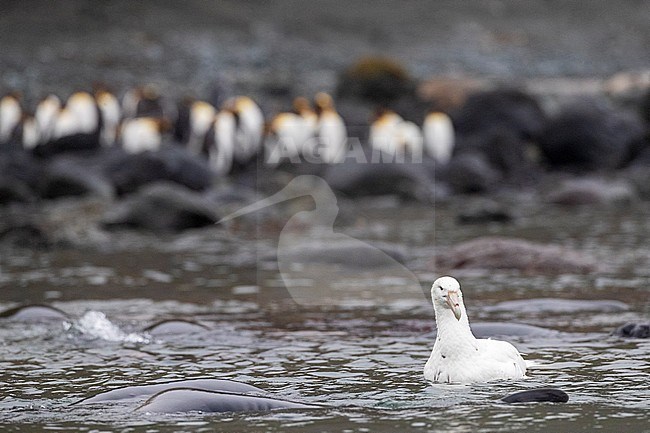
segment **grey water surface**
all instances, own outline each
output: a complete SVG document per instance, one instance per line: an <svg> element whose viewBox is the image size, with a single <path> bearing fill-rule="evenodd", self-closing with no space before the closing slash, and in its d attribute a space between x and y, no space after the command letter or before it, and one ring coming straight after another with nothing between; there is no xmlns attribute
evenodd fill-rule
<svg viewBox="0 0 650 433"><path fill-rule="evenodd" d="M533 363L526 379L470 385L428 384L421 372L433 344L434 322L429 300L413 291L387 304L375 304L366 292L374 286L385 285L399 293L400 281L373 278L373 272L332 271L331 264L323 264L323 278L312 283L346 287L336 302L321 307L296 305L287 292L272 259L278 231L260 228L255 234L216 227L160 238L133 232L122 232L119 247L105 249L4 250L0 259L1 310L23 302L48 303L70 314L70 320L27 323L0 318L0 419L4 431L239 431L361 432L430 431L469 432L508 431L647 431L650 427L650 340L625 340L609 334L626 321L647 320L650 313L650 227L648 203L617 207L565 209L521 204L518 219L509 225L457 226L455 204L435 206L413 205L388 206L377 200L357 204L360 217L338 221L334 230L359 239L396 244L405 251L405 263L426 288L439 274L434 259L455 243L486 234L523 237L531 241L560 244L588 253L606 266L604 271L588 275L528 275L508 270L464 270L453 274L461 281L471 322L519 322L560 332L506 337ZM196 378L225 378L255 385L283 399L328 405L325 409L232 414L151 414L135 412L138 402L75 406L70 404L96 393L124 386ZM500 302L534 298L620 301L629 307L623 310L565 309L539 311L491 308ZM508 393L538 387L557 387L570 394L570 402L506 405L498 400ZM152 336L141 330L160 319L192 319L210 328L191 335Z"/></svg>

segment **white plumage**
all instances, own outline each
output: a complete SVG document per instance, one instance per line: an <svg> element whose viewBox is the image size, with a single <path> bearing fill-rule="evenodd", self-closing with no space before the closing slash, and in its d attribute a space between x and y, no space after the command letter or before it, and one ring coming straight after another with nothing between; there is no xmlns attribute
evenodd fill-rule
<svg viewBox="0 0 650 433"><path fill-rule="evenodd" d="M190 133L187 146L191 153L198 155L202 154L206 135L212 124L215 120L216 110L211 104L203 101L195 101L190 108Z"/></svg>
<svg viewBox="0 0 650 433"><path fill-rule="evenodd" d="M406 155L411 155L414 160L418 160L422 157L423 147L423 138L421 130L416 124L410 121L403 121L397 125L395 133L396 133L396 143L397 147L395 150L396 155L402 158Z"/></svg>
<svg viewBox="0 0 650 433"><path fill-rule="evenodd" d="M238 96L227 100L224 104L224 108L235 114L238 120L235 137L236 139L236 146L234 152L234 156L235 160L244 165L249 163L262 150L262 141L264 129L264 116L262 110L251 98L244 96Z"/></svg>
<svg viewBox="0 0 650 433"><path fill-rule="evenodd" d="M0 99L0 143L3 143L9 140L15 129L20 122L22 114L22 109L18 98L12 95L6 95Z"/></svg>
<svg viewBox="0 0 650 433"><path fill-rule="evenodd" d="M48 141L52 135L56 120L62 105L60 99L55 95L49 95L39 102L36 108L34 116L40 132L41 137L39 138L44 142Z"/></svg>
<svg viewBox="0 0 650 433"><path fill-rule="evenodd" d="M524 377L526 370L525 362L515 347L507 342L488 339L476 339L471 331L459 282L452 277L446 276L438 279L434 282L431 291L437 326L437 337L431 354L424 368L424 375L427 380L434 382L462 383L483 382L500 379L514 379Z"/></svg>
<svg viewBox="0 0 650 433"><path fill-rule="evenodd" d="M126 119L121 123L120 134L122 146L126 152L134 154L149 151L158 151L162 142L160 119L145 117L137 117L139 118Z"/></svg>
<svg viewBox="0 0 650 433"><path fill-rule="evenodd" d="M300 157L305 149L306 143L314 137L315 130L311 120L293 112L285 112L279 114L272 119L270 126L270 135L267 144L267 164L275 165L287 158L292 162L300 162Z"/></svg>
<svg viewBox="0 0 650 433"><path fill-rule="evenodd" d="M455 143L455 134L453 124L451 118L446 114L442 112L432 112L427 115L423 124L424 146L431 157L437 162L441 164L447 164L452 156Z"/></svg>
<svg viewBox="0 0 650 433"><path fill-rule="evenodd" d="M38 145L41 141L41 135L39 127L37 122L34 117L29 116L23 119L22 126L22 143L24 149L32 149Z"/></svg>
<svg viewBox="0 0 650 433"><path fill-rule="evenodd" d="M342 162L345 158L347 138L347 129L344 120L335 109L332 97L324 92L320 92L315 97L316 104L319 114L318 118L317 131L320 149L320 156L322 161L328 163L337 163Z"/></svg>
<svg viewBox="0 0 650 433"><path fill-rule="evenodd" d="M213 121L214 144L208 148L209 161L210 165L218 175L223 176L227 175L232 170L235 146L236 121L233 113L227 110L222 110L215 115Z"/></svg>
<svg viewBox="0 0 650 433"><path fill-rule="evenodd" d="M98 90L95 95L96 102L101 114L103 124L100 136L102 146L111 146L115 143L118 131L119 124L121 116L121 110L119 100L111 93L104 90Z"/></svg>
<svg viewBox="0 0 650 433"><path fill-rule="evenodd" d="M391 154L394 154L397 148L397 133L400 124L404 122L404 119L396 113L390 111L386 111L377 117L377 119L370 125L369 140L370 144L373 149Z"/></svg>

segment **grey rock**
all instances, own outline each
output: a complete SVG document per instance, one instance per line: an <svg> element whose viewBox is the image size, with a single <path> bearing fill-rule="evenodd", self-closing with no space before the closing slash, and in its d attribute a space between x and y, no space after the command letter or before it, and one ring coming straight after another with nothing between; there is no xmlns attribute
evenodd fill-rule
<svg viewBox="0 0 650 433"><path fill-rule="evenodd" d="M572 205L621 204L629 204L636 200L636 192L632 185L626 181L622 180L617 180L607 181L602 179L588 178L575 178L577 179L564 180L548 194L547 198L548 202L556 204L572 206Z"/></svg>
<svg viewBox="0 0 650 433"><path fill-rule="evenodd" d="M105 215L102 222L105 227L110 229L122 227L127 227L147 230L155 232L178 232L186 229L203 227L216 223L220 218L211 202L201 195L182 186L167 182L159 182L147 186L118 204Z"/></svg>
<svg viewBox="0 0 650 433"><path fill-rule="evenodd" d="M549 245L539 244L520 239L496 237L481 237L460 244L448 249L436 257L437 265L445 269L511 269L529 273L545 273L550 274L573 273L586 273L593 272L598 269L597 263L591 258L577 251L555 245Z"/></svg>
<svg viewBox="0 0 650 433"><path fill-rule="evenodd" d="M506 301L492 306L484 307L487 312L502 312L526 314L569 314L579 312L620 312L629 310L629 306L622 302L614 300L582 300L551 298L539 298L533 299Z"/></svg>

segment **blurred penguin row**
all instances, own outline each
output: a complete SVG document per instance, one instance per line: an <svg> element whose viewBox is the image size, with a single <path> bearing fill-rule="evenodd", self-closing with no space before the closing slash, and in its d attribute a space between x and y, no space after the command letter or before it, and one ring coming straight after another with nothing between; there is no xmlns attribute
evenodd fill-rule
<svg viewBox="0 0 650 433"><path fill-rule="evenodd" d="M19 93L9 93L0 98L0 147L4 150L23 149L43 158L65 152L95 150L103 147L120 146L127 153L155 152L167 141L183 146L192 154L206 158L215 172L221 175L227 175L262 161L274 165L284 160L295 162L305 159L325 163L337 163L345 160L350 144L345 121L337 111L332 97L328 93L318 92L312 100L302 97L294 99L292 110L266 118L257 103L247 96L232 97L217 107L205 101L186 98L173 109L168 108L154 86L145 86L128 90L120 99L103 87L98 87L92 92L75 92L64 100L55 95L49 95L37 102L31 111L25 108ZM448 163L454 146L454 131L450 117L441 112L428 113L422 126L404 119L392 110L378 111L371 121L368 141L371 149L389 155L427 155L440 164Z"/></svg>

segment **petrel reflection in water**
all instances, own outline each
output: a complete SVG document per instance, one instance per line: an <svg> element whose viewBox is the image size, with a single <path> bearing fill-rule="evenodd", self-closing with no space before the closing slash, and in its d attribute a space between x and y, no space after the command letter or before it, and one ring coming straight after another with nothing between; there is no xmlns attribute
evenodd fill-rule
<svg viewBox="0 0 650 433"><path fill-rule="evenodd" d="M339 209L334 192L322 178L310 175L302 175L293 179L281 190L275 194L243 208L223 218L220 222L224 222L288 200L310 196L316 205L314 209L295 213L284 226L279 237L277 251L277 263L282 280L289 293L298 304L308 306L341 305L421 305L424 293L417 276L401 263L401 254L394 246L383 244L374 245L334 231L334 225Z"/></svg>

